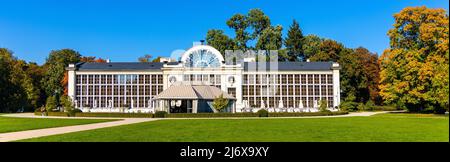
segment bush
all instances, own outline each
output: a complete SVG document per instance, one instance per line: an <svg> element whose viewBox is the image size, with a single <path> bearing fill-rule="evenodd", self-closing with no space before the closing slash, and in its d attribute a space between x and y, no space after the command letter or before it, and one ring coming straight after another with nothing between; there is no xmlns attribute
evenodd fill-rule
<svg viewBox="0 0 450 162"><path fill-rule="evenodd" d="M319 108L320 112L331 112L331 111L327 109L327 101L325 100L320 100L319 104L320 104Z"/></svg>
<svg viewBox="0 0 450 162"><path fill-rule="evenodd" d="M74 116L79 117L113 117L130 118L153 118L154 116L154 114L146 113L83 113L79 112L74 114L76 115Z"/></svg>
<svg viewBox="0 0 450 162"><path fill-rule="evenodd" d="M258 117L258 114L256 113L170 113L172 114L167 114L166 118L204 118L221 117Z"/></svg>
<svg viewBox="0 0 450 162"><path fill-rule="evenodd" d="M294 113L285 112L279 113L269 113L269 117L286 117L303 116L326 116L343 115L348 114L348 112L347 111L343 111L333 112L329 111L331 112L312 112Z"/></svg>
<svg viewBox="0 0 450 162"><path fill-rule="evenodd" d="M342 111L347 111L352 112L357 111L357 106L359 105L355 102L347 101L345 101L341 103L339 107Z"/></svg>
<svg viewBox="0 0 450 162"><path fill-rule="evenodd" d="M69 117L69 114L65 112L47 112L47 116L56 116Z"/></svg>
<svg viewBox="0 0 450 162"><path fill-rule="evenodd" d="M47 112L50 112L54 110L55 108L56 110L57 105L57 101L55 96L51 96L47 98L45 107L46 107Z"/></svg>
<svg viewBox="0 0 450 162"><path fill-rule="evenodd" d="M357 111L361 111L365 110L365 106L364 103L358 103L357 110Z"/></svg>
<svg viewBox="0 0 450 162"><path fill-rule="evenodd" d="M76 113L81 113L83 112L79 109L76 109L74 108L67 111L67 112L69 116L74 117L76 116Z"/></svg>
<svg viewBox="0 0 450 162"><path fill-rule="evenodd" d="M268 117L269 116L269 112L266 110L264 109L262 109L257 112L257 113L259 117Z"/></svg>
<svg viewBox="0 0 450 162"><path fill-rule="evenodd" d="M165 111L156 111L154 115L155 118L165 118L167 116L167 112Z"/></svg>
<svg viewBox="0 0 450 162"><path fill-rule="evenodd" d="M363 110L369 111L373 111L375 106L374 102L372 100L368 100L370 101L367 101L365 105L365 109Z"/></svg>

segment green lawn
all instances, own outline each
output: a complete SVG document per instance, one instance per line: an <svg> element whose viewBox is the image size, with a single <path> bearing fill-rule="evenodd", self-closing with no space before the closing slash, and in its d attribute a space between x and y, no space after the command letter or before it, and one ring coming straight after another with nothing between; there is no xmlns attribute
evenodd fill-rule
<svg viewBox="0 0 450 162"><path fill-rule="evenodd" d="M114 120L100 119L55 119L33 118L24 118L4 117L0 116L0 133L12 132L28 130L47 128L66 126L86 124L104 122L108 121L112 121Z"/></svg>
<svg viewBox="0 0 450 162"><path fill-rule="evenodd" d="M297 119L220 119L162 120L93 130L25 140L24 141L129 141L208 141L315 141L436 141L449 142L449 118L443 116L404 114L384 114L368 117L323 118Z"/></svg>

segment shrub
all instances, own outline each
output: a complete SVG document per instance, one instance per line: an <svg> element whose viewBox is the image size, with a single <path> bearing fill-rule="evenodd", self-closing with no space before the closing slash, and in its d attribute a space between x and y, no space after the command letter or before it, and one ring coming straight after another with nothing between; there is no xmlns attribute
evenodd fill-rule
<svg viewBox="0 0 450 162"><path fill-rule="evenodd" d="M266 110L264 109L262 109L257 112L257 113L259 117L268 117L269 116L269 112Z"/></svg>
<svg viewBox="0 0 450 162"><path fill-rule="evenodd" d="M165 111L156 111L154 115L155 118L165 118L167 116L167 112Z"/></svg>
<svg viewBox="0 0 450 162"><path fill-rule="evenodd" d="M349 112L357 111L357 105L359 105L355 102L349 101L345 101L341 103L339 107L342 111L351 111Z"/></svg>
<svg viewBox="0 0 450 162"><path fill-rule="evenodd" d="M79 117L114 117L131 118L153 118L154 116L154 114L146 113L99 113L84 113L78 112L74 114L76 115L74 116Z"/></svg>
<svg viewBox="0 0 450 162"><path fill-rule="evenodd" d="M166 118L203 118L220 117L258 117L258 114L256 113L170 113L172 114L167 114Z"/></svg>
<svg viewBox="0 0 450 162"><path fill-rule="evenodd" d="M214 108L215 109L220 112L221 112L227 108L229 102L228 99L224 98L222 93L220 96L215 98L212 104L212 105Z"/></svg>
<svg viewBox="0 0 450 162"><path fill-rule="evenodd" d="M46 107L47 112L50 112L54 110L55 108L56 110L57 105L57 101L55 96L51 96L47 98L45 107Z"/></svg>
<svg viewBox="0 0 450 162"><path fill-rule="evenodd" d="M327 101L325 100L320 100L319 104L320 104L319 108L320 112L330 112L327 108Z"/></svg>
<svg viewBox="0 0 450 162"><path fill-rule="evenodd" d="M68 112L69 113L75 109L73 105L73 103L70 97L66 96L62 96L60 99L60 103L63 107L65 112Z"/></svg>
<svg viewBox="0 0 450 162"><path fill-rule="evenodd" d="M76 113L81 113L83 112L79 109L76 109L74 108L67 111L67 112L69 116L74 117L76 116Z"/></svg>
<svg viewBox="0 0 450 162"><path fill-rule="evenodd" d="M373 111L375 106L374 102L372 100L368 100L370 101L367 101L365 105L365 109L363 110L372 111Z"/></svg>
<svg viewBox="0 0 450 162"><path fill-rule="evenodd" d="M56 116L69 117L69 114L65 112L47 112L47 116Z"/></svg>
<svg viewBox="0 0 450 162"><path fill-rule="evenodd" d="M357 110L357 111L361 111L365 110L365 106L364 103L358 103Z"/></svg>
<svg viewBox="0 0 450 162"><path fill-rule="evenodd" d="M286 117L303 116L326 116L343 115L348 114L348 112L346 111L341 111L333 112L329 111L331 112L312 112L294 113L283 112L281 113L269 113L269 117Z"/></svg>

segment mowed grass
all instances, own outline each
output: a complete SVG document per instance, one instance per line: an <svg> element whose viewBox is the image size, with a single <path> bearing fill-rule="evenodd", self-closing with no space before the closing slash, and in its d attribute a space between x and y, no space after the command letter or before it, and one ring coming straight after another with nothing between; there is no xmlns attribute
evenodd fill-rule
<svg viewBox="0 0 450 162"><path fill-rule="evenodd" d="M91 142L105 142L109 141L126 142L156 141L159 142L169 141L192 142L218 142L235 141L239 142L256 141L266 142L275 141L300 141L315 142L336 141L340 142L349 141L353 142L364 141L430 141L449 142L449 117L437 116L418 117L413 114L384 114L368 117L321 118L285 119L202 119L181 120L163 120L120 126L87 131L23 140L24 141L51 141L74 142L78 141Z"/></svg>
<svg viewBox="0 0 450 162"><path fill-rule="evenodd" d="M0 133L13 132L28 130L57 127L86 124L104 122L110 121L114 121L115 120L103 119L59 119L29 118L22 118L8 117L4 117L0 116Z"/></svg>

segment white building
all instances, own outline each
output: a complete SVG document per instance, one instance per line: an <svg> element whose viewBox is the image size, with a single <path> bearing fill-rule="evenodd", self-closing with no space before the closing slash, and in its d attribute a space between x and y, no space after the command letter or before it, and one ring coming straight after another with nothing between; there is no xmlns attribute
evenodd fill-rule
<svg viewBox="0 0 450 162"><path fill-rule="evenodd" d="M326 100L331 111L340 104L339 64L331 62L256 62L252 59L245 59L240 63L226 64L223 55L211 46L203 45L196 45L183 54L180 60L175 62L168 61L152 63L141 63L137 62L129 63L119 62L97 63L84 63L72 64L68 66L69 78L68 93L75 103L75 107L85 112L145 112L166 111L170 113L189 113L212 112L216 111L211 107L212 100L221 94L231 102L226 112L233 112L256 111L263 108L272 111L298 112L303 111L317 111L320 100Z"/></svg>

